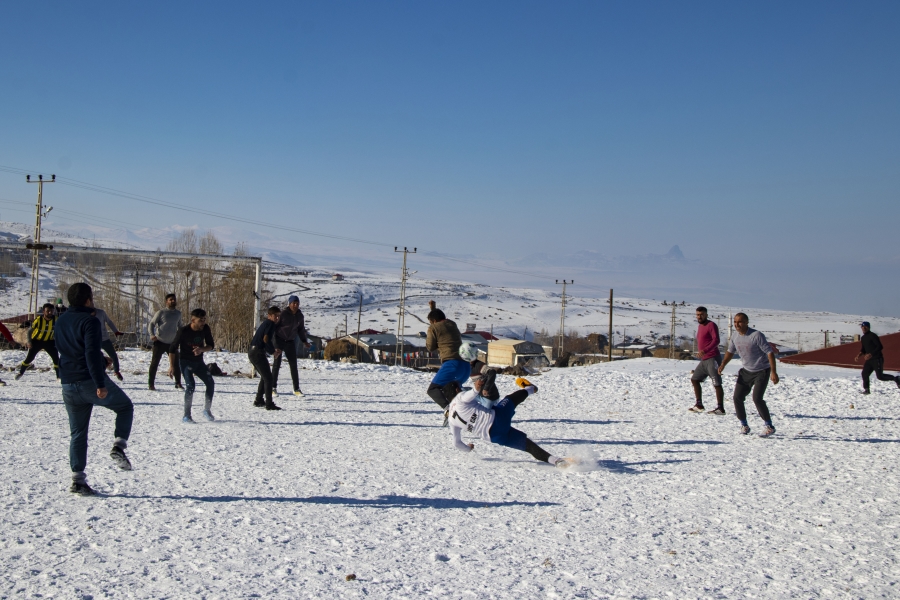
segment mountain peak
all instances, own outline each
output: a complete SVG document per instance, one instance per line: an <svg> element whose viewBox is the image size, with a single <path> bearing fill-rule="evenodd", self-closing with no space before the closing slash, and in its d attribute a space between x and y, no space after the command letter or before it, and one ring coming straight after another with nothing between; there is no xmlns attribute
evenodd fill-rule
<svg viewBox="0 0 900 600"><path fill-rule="evenodd" d="M665 256L674 259L680 260L684 260L684 256L678 245L674 245L666 254Z"/></svg>

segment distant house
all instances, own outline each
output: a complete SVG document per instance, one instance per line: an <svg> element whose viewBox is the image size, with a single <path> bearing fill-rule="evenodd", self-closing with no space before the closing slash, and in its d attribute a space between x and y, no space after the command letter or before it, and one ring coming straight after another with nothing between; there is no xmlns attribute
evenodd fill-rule
<svg viewBox="0 0 900 600"><path fill-rule="evenodd" d="M361 332L358 338L358 344L361 351L367 353L371 362L380 363L394 364L397 352L397 335L390 333L381 333L369 334ZM441 364L436 354L429 353L425 347L425 339L418 336L407 335L401 337L401 344L402 364L406 366L419 367L431 364ZM355 346L357 343L357 335L353 334L341 337Z"/></svg>
<svg viewBox="0 0 900 600"><path fill-rule="evenodd" d="M332 275L332 281L342 281L344 280L344 276L342 274L336 273Z"/></svg>
<svg viewBox="0 0 900 600"><path fill-rule="evenodd" d="M614 345L612 349L612 354L629 358L651 357L655 347L653 344L635 343L629 343L627 342Z"/></svg>
<svg viewBox="0 0 900 600"><path fill-rule="evenodd" d="M533 342L508 339L500 339L488 343L487 364L497 366L514 366L531 362L534 366L549 366L549 361L542 346Z"/></svg>

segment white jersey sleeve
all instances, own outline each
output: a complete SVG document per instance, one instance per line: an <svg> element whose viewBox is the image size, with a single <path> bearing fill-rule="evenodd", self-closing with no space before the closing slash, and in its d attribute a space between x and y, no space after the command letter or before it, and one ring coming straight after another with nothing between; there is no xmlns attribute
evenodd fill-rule
<svg viewBox="0 0 900 600"><path fill-rule="evenodd" d="M490 442L490 429L493 423L495 414L493 410L485 407L478 402L478 392L473 389L457 395L448 407L449 423L455 446L459 449L468 451L469 447L462 442L462 433L464 432L480 439Z"/></svg>

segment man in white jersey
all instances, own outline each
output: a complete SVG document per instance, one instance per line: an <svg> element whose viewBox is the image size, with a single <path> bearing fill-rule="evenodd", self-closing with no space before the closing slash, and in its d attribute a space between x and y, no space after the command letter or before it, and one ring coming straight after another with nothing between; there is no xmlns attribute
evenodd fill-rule
<svg viewBox="0 0 900 600"><path fill-rule="evenodd" d="M537 387L521 377L516 382L523 388L505 397L490 408L480 402L479 397L487 398L492 403L500 397L494 382L497 373L489 369L485 374L473 377L475 388L456 395L448 407L450 417L449 422L454 445L458 450L469 452L474 451L474 444L462 442L463 431L485 441L527 452L537 459L563 469L570 467L575 462L571 459L553 456L541 448L520 431L511 426L511 422L517 407L530 395L537 392Z"/></svg>

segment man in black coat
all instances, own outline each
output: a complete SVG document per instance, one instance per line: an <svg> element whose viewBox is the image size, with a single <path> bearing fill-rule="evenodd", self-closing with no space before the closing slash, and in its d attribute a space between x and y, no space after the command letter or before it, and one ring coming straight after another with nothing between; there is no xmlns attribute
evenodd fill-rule
<svg viewBox="0 0 900 600"><path fill-rule="evenodd" d="M884 360L882 352L883 346L878 336L870 330L870 323L866 321L860 324L863 334L860 340L861 344L861 350L854 360L856 363L861 358L865 359L862 372L863 385L864 389L862 394L870 394L870 375L874 372L879 380L884 381L894 381L900 388L900 377L883 374Z"/></svg>
<svg viewBox="0 0 900 600"><path fill-rule="evenodd" d="M298 338L308 349L310 345L307 339L303 314L299 307L300 303L298 296L293 295L289 297L289 307L281 312L276 324L276 328L273 342L274 348L283 352L275 356L272 369L273 387L273 395L277 395L277 382L283 356L286 357L289 364L293 387L293 393L297 396L303 396L299 386L299 374L297 364L296 339Z"/></svg>
<svg viewBox="0 0 900 600"><path fill-rule="evenodd" d="M73 481L70 491L82 495L93 495L94 491L87 483L84 470L87 462L88 432L93 406L102 406L115 412L114 441L110 456L116 465L123 470L131 470L131 464L124 452L131 432L133 419L133 404L127 395L106 375L107 359L101 352L101 324L92 314L94 307L91 287L85 283L76 283L69 288L67 295L71 307L56 321L55 334L60 356L59 373L64 404L68 414L70 429L70 463Z"/></svg>

